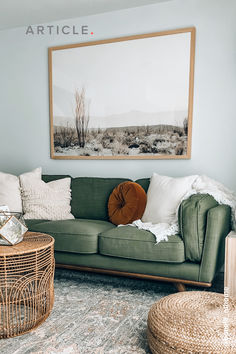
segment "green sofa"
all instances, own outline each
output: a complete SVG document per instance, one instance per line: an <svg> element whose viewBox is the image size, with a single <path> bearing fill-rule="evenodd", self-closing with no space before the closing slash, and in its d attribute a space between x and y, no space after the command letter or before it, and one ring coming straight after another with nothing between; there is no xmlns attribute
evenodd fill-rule
<svg viewBox="0 0 236 354"><path fill-rule="evenodd" d="M55 237L55 258L57 267L72 268L81 270L167 281L171 281L177 285L178 290L184 290L184 284L189 284L203 286L210 286L217 272L222 266L224 262L224 239L231 229L231 211L229 206L219 204L209 195L194 195L182 202L179 211L179 234L169 237L167 242L165 241L156 244L154 235L149 232L130 226L117 227L109 222L107 206L110 193L119 183L129 180L121 178L112 178L78 177L71 180L72 197L71 206L75 220L48 221L44 220L27 220L27 225L30 231L47 233ZM44 175L42 179L46 182L66 177L68 175ZM147 191L149 184L149 179L140 179L136 181Z"/></svg>

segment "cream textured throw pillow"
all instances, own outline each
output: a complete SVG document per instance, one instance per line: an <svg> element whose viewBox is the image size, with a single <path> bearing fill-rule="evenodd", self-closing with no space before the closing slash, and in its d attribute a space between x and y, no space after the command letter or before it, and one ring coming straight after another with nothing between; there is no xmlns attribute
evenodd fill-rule
<svg viewBox="0 0 236 354"><path fill-rule="evenodd" d="M24 181L28 180L29 181L33 179L36 179L41 180L42 176L42 168L40 167L38 168L37 168L29 172L24 173L19 176L19 181L21 181L21 179L24 179Z"/></svg>
<svg viewBox="0 0 236 354"><path fill-rule="evenodd" d="M19 181L18 177L13 175L1 172L0 173L0 205L6 205L8 206L10 211L15 212L22 212L22 206L20 188Z"/></svg>
<svg viewBox="0 0 236 354"><path fill-rule="evenodd" d="M171 224L176 221L176 215L178 206L185 194L192 189L192 185L198 176L190 176L179 178L174 178L166 176L162 176L154 173L151 179L149 187L147 193L147 203L145 211L142 218L142 222L150 222L154 224L162 223L166 223Z"/></svg>
<svg viewBox="0 0 236 354"><path fill-rule="evenodd" d="M57 220L74 219L74 217L71 213L71 208L70 204L71 196L71 190L70 188L71 178L65 178L58 180L46 183L40 179L36 178L29 178L29 175L20 175L20 181L22 197L24 216L25 219L34 219Z"/></svg>

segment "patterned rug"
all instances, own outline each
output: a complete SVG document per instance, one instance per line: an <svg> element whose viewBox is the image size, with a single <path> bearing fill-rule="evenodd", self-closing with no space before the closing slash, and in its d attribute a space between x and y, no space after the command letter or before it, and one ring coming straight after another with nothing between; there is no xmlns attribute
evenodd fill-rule
<svg viewBox="0 0 236 354"><path fill-rule="evenodd" d="M172 284L94 274L58 269L55 275L55 302L53 310L48 319L37 329L27 334L17 337L0 341L0 354L7 354L106 354L126 354L133 353L138 354L149 353L146 337L146 325L148 312L151 305L162 297L177 292ZM223 277L221 272L210 291L223 292ZM189 286L187 290L197 290Z"/></svg>

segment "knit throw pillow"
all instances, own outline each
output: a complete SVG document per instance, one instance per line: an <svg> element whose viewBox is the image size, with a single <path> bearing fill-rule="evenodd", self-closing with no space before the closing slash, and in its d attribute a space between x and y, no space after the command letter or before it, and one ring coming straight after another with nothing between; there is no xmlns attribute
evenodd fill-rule
<svg viewBox="0 0 236 354"><path fill-rule="evenodd" d="M134 182L127 181L120 184L114 189L109 198L108 204L108 208L109 218L112 223L116 225L123 224L128 224L132 222L141 218L145 209L147 199L146 194L143 188L138 184Z"/></svg>
<svg viewBox="0 0 236 354"><path fill-rule="evenodd" d="M23 205L24 218L27 219L60 220L73 219L75 218L71 213L71 208L70 204L71 196L71 190L70 188L71 178L65 178L58 180L46 183L38 178L32 178L28 175L26 176L22 175L19 178L20 180L22 201Z"/></svg>

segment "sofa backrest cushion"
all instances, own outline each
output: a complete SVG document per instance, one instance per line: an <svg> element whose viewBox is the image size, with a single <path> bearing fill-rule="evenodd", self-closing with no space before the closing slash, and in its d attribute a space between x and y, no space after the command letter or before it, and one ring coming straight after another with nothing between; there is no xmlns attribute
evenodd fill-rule
<svg viewBox="0 0 236 354"><path fill-rule="evenodd" d="M200 262L202 257L203 248L206 230L207 221L207 217L208 211L212 208L216 207L218 204L213 197L207 194L195 194L190 197L182 202L179 208L179 228L184 242L185 248L185 256L187 260L195 262Z"/></svg>
<svg viewBox="0 0 236 354"><path fill-rule="evenodd" d="M146 194L150 183L150 178L141 178L143 179L139 179L134 182L139 183L137 184L141 185L141 187L145 190Z"/></svg>
<svg viewBox="0 0 236 354"><path fill-rule="evenodd" d="M42 180L46 183L56 180L62 179L68 177L72 178L71 177L70 175L42 175Z"/></svg>
<svg viewBox="0 0 236 354"><path fill-rule="evenodd" d="M115 187L121 183L125 181L130 181L129 179L119 178L109 178L87 177L78 177L72 179L72 200L71 204L72 208L72 214L77 218L93 219L102 220L108 220L108 200L110 195Z"/></svg>

